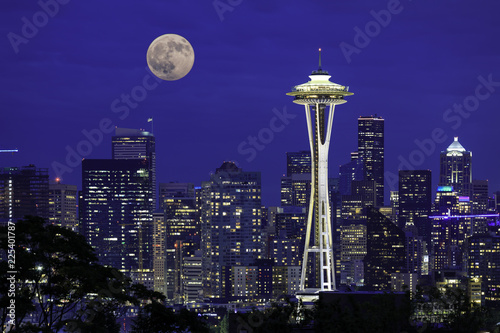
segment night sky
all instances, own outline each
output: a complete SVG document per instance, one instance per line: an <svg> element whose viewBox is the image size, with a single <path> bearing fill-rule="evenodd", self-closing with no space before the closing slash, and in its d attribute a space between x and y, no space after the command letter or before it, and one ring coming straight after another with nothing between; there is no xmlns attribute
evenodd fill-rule
<svg viewBox="0 0 500 333"><path fill-rule="evenodd" d="M82 150L88 158L111 158L111 132L95 136L92 145L85 144L85 131L95 134L100 125L150 129L149 117L153 117L156 140L158 182L202 182L224 161L233 160L246 171L261 171L263 204L279 205L280 176L285 173L286 151L309 150L303 106L292 104L292 98L285 95L293 86L308 81L308 75L317 68L318 48L323 48L323 68L333 76L330 81L349 86L354 95L336 109L330 153L330 176L337 177L339 165L350 161L349 153L357 149L357 117L363 115L379 115L385 119L385 170L396 175L398 168L432 169L436 186L440 153L458 136L465 148L473 152L473 178L490 180L490 192L500 190L500 149L498 143L500 112L500 1L392 1L269 1L239 0L197 1L158 0L130 1L61 0L36 1L2 0L0 4L0 101L0 149L18 148L19 154L0 154L0 166L20 166L32 163L49 169L51 179L61 175L63 183L81 185L81 165L72 158L67 163L68 151ZM144 85L144 80L153 85L146 61L146 50L155 37L168 33L178 34L189 40L195 51L195 63L190 73L179 81L163 81L130 107L128 114L114 112L112 104ZM251 153L249 136L257 138L259 149ZM390 174L386 179L386 191L396 184ZM42 14L44 1L51 15Z"/></svg>

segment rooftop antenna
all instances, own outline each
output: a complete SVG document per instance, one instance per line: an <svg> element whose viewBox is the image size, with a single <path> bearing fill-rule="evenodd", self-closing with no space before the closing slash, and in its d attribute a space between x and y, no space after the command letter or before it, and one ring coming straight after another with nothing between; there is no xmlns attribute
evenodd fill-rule
<svg viewBox="0 0 500 333"><path fill-rule="evenodd" d="M320 47L319 50L319 64L318 71L321 71L322 70L321 65L321 51L322 51Z"/></svg>

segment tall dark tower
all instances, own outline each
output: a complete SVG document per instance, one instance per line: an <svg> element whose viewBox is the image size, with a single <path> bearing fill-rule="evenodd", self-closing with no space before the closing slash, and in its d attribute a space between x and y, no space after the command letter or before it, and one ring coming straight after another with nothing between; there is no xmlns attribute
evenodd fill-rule
<svg viewBox="0 0 500 333"><path fill-rule="evenodd" d="M365 181L375 181L376 191L376 206L384 206L384 118L375 116L364 116L358 118L358 147L359 157L363 159L365 167Z"/></svg>
<svg viewBox="0 0 500 333"><path fill-rule="evenodd" d="M400 229L404 229L407 226L415 226L418 231L418 235L430 240L430 224L428 218L431 211L432 199L431 174L431 170L401 170L399 173L399 215L398 220Z"/></svg>
<svg viewBox="0 0 500 333"><path fill-rule="evenodd" d="M405 236L404 232L376 209L369 208L367 214L368 218L367 223L367 254L364 259L365 271L365 284L375 290L389 290L389 286L391 277L391 273L398 273L403 271L405 266Z"/></svg>
<svg viewBox="0 0 500 333"><path fill-rule="evenodd" d="M453 142L449 146L446 151L442 151L440 155L440 186L453 186L454 191L463 196L472 196L472 152L466 150L459 142L457 137L455 137Z"/></svg>
<svg viewBox="0 0 500 333"><path fill-rule="evenodd" d="M295 97L293 102L305 107L312 161L311 174L311 192L307 223L304 253L301 276L300 290L305 291L306 269L316 266L315 270L316 280L308 287L315 290L336 290L335 274L334 267L330 205L329 200L328 171L328 157L335 105L346 103L343 97L353 95L347 87L334 83L329 80L331 76L321 68L321 50L320 48L319 68L309 76L310 81L293 87L291 92L286 94ZM309 254L311 254L310 260L314 258L313 265L309 266Z"/></svg>
<svg viewBox="0 0 500 333"><path fill-rule="evenodd" d="M157 198L156 191L156 163L155 142L155 138L152 133L136 129L116 128L115 132L115 136L112 137L112 159L139 159L143 160L146 159L152 188L153 208L156 208L156 202Z"/></svg>

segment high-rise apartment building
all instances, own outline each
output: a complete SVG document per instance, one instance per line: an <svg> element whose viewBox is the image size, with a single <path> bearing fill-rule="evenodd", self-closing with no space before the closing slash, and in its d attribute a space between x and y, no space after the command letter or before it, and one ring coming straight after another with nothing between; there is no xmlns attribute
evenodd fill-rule
<svg viewBox="0 0 500 333"><path fill-rule="evenodd" d="M154 135L152 133L136 129L120 128L116 128L115 132L115 136L112 137L112 159L137 159L146 160L148 171L153 192L153 208L156 208L157 193L156 190L156 162L155 139Z"/></svg>
<svg viewBox="0 0 500 333"><path fill-rule="evenodd" d="M76 232L78 231L77 206L77 199L78 193L76 185L61 184L59 180L54 183L49 183L49 222L52 224L68 228Z"/></svg>
<svg viewBox="0 0 500 333"><path fill-rule="evenodd" d="M359 158L362 158L364 162L364 169L365 175L364 180L371 180L376 182L376 206L384 206L384 118L375 116L363 116L358 118L358 150Z"/></svg>
<svg viewBox="0 0 500 333"><path fill-rule="evenodd" d="M202 183L202 203L201 224L204 284L204 297L222 297L222 277L223 267L242 266L251 266L261 255L261 217L262 213L261 194L261 179L260 172L246 172L239 168L232 162L224 162L211 176L209 181Z"/></svg>
<svg viewBox="0 0 500 333"><path fill-rule="evenodd" d="M152 265L153 261L152 240L153 230L153 222L152 218L153 206L152 190L149 164L147 160L130 159L126 160L102 159L86 159L82 161L81 222L81 232L86 238L88 243L95 249L101 264L112 266L131 276L135 281L143 283L150 282L153 289Z"/></svg>

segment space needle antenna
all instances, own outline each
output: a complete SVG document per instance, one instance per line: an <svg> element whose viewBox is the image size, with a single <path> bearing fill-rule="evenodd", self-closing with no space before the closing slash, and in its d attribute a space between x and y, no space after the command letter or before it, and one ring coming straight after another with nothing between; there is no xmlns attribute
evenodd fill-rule
<svg viewBox="0 0 500 333"><path fill-rule="evenodd" d="M318 70L321 71L321 51L322 51L320 47L319 50L319 65Z"/></svg>

